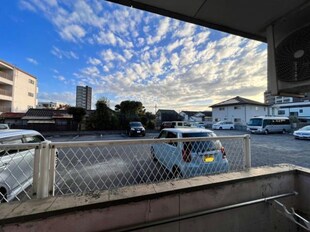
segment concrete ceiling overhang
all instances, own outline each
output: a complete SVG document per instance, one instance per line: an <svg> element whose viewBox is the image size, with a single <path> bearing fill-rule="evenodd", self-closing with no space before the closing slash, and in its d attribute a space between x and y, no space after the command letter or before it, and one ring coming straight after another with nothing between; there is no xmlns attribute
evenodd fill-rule
<svg viewBox="0 0 310 232"><path fill-rule="evenodd" d="M309 0L106 0L108 1L140 9L162 15L199 25L233 34L248 38L266 42L266 28L269 26L304 7L305 5L309 5Z"/></svg>

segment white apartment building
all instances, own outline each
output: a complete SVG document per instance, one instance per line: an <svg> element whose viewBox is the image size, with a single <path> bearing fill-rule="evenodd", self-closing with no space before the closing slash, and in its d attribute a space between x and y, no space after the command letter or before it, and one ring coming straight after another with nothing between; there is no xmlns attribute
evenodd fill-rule
<svg viewBox="0 0 310 232"><path fill-rule="evenodd" d="M284 116L288 117L291 116L295 116L299 119L301 120L305 120L310 121L310 101L306 102L299 102L283 104L276 104L272 106L272 111L273 115L280 116Z"/></svg>
<svg viewBox="0 0 310 232"><path fill-rule="evenodd" d="M35 108L40 109L56 109L62 106L68 105L67 104L60 102L38 102L37 107Z"/></svg>
<svg viewBox="0 0 310 232"><path fill-rule="evenodd" d="M213 122L222 121L227 121L225 120L231 121L238 125L242 125L245 126L249 119L256 116L264 116L268 114L268 105L266 104L251 100L237 96L237 97L221 102L211 106L212 110L212 116Z"/></svg>
<svg viewBox="0 0 310 232"><path fill-rule="evenodd" d="M37 84L37 79L33 76L22 70L4 61L0 60L0 112L26 112L30 108L35 108L37 104L37 95L38 91Z"/></svg>

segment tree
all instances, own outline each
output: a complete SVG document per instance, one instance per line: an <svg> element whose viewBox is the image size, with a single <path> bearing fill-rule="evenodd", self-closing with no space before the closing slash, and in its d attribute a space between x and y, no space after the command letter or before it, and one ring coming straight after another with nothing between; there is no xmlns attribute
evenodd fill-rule
<svg viewBox="0 0 310 232"><path fill-rule="evenodd" d="M121 124L121 125L124 129L130 121L141 121L141 117L145 114L145 109L141 102L137 101L133 101L127 100L125 101L123 101L119 104L115 106L115 111L118 112Z"/></svg>
<svg viewBox="0 0 310 232"><path fill-rule="evenodd" d="M81 126L81 123L86 113L86 110L84 108L78 107L69 107L68 109L68 113L72 115L73 115L73 120L77 125L77 130L80 130Z"/></svg>
<svg viewBox="0 0 310 232"><path fill-rule="evenodd" d="M108 108L109 102L106 98L102 98L97 101L96 106L95 116L96 122L95 121L96 129L102 130L105 129L112 129L111 126L111 111L109 107Z"/></svg>
<svg viewBox="0 0 310 232"><path fill-rule="evenodd" d="M119 127L118 119L115 114L109 107L109 100L106 98L102 98L97 101L96 105L96 109L95 111L90 117L87 124L88 124L88 128L99 130L103 130L118 129Z"/></svg>

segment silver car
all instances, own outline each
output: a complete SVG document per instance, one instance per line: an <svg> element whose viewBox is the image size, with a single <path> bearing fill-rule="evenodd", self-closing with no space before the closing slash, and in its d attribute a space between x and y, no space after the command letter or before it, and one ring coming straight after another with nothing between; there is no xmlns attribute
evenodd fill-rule
<svg viewBox="0 0 310 232"><path fill-rule="evenodd" d="M32 182L33 171L34 149L27 150L18 148L4 149L4 145L31 143L39 143L46 140L39 132L32 130L4 130L0 132L0 202L10 201L15 198L18 194L27 188Z"/></svg>
<svg viewBox="0 0 310 232"><path fill-rule="evenodd" d="M176 177L188 177L211 174L225 172L229 171L229 164L227 159L225 150L219 140L201 140L189 142L173 142L168 140L167 142L153 144L151 148L151 152L153 160L160 163ZM157 139L166 139L189 138L189 139L207 137L216 137L216 135L210 130L198 128L167 128L162 130Z"/></svg>

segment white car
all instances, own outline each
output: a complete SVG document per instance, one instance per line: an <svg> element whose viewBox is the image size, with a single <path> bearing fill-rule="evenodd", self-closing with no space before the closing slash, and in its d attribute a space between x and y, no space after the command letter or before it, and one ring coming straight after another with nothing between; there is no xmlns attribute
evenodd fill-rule
<svg viewBox="0 0 310 232"><path fill-rule="evenodd" d="M303 127L300 129L294 132L293 134L296 140L297 139L310 139L310 126L306 126L304 127Z"/></svg>
<svg viewBox="0 0 310 232"><path fill-rule="evenodd" d="M5 202L13 200L17 195L28 187L32 183L33 171L34 149L26 150L20 150L17 148L13 148L9 150L2 148L2 145L9 145L29 143L39 143L46 140L39 132L32 130L10 130L1 130L0 133L0 202Z"/></svg>
<svg viewBox="0 0 310 232"><path fill-rule="evenodd" d="M173 142L168 140L167 142L157 143L152 145L151 150L152 157L155 162L159 162L176 177L189 177L223 172L227 172L229 168L229 165L224 148L221 144L219 140L208 140L188 142ZM210 130L198 128L166 128L161 131L157 139L189 138L208 137L216 137L216 135Z"/></svg>
<svg viewBox="0 0 310 232"><path fill-rule="evenodd" d="M212 125L212 129L216 130L220 130L225 129L231 130L235 129L235 127L233 123L234 122L228 121L220 121Z"/></svg>

